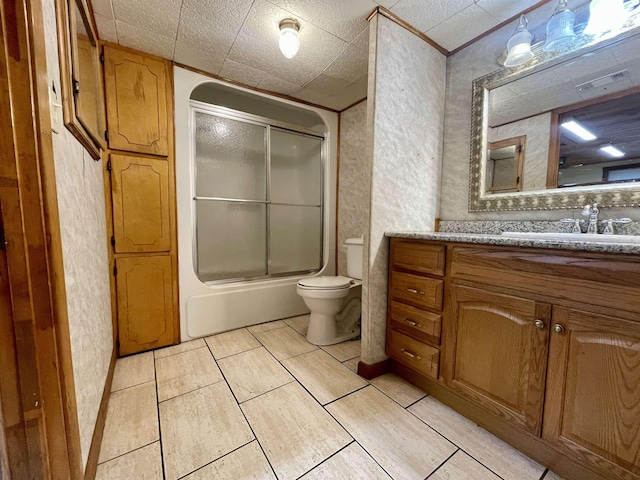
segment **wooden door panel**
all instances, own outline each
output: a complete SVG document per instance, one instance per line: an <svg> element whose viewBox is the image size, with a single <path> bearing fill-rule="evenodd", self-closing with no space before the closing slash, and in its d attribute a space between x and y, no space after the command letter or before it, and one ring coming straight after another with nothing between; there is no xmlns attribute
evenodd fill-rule
<svg viewBox="0 0 640 480"><path fill-rule="evenodd" d="M169 251L171 246L168 163L164 160L156 160L131 156L111 155L112 171L112 199L114 223L115 253L134 252L152 252Z"/></svg>
<svg viewBox="0 0 640 480"><path fill-rule="evenodd" d="M450 372L451 378L446 379L451 387L493 412L536 434L540 433L547 357L548 328L550 307L524 298L494 293L478 289L454 285L451 290L453 297L453 318L455 334L455 342L453 358L454 365ZM537 329L534 324L537 318L544 322L544 329Z"/></svg>
<svg viewBox="0 0 640 480"><path fill-rule="evenodd" d="M168 128L166 86L168 73L166 62L105 45L104 49L105 63L105 80L107 116L110 149L168 156Z"/></svg>
<svg viewBox="0 0 640 480"><path fill-rule="evenodd" d="M147 256L143 257L125 257L116 259L117 273L117 292L119 343L119 355L126 355L172 344L174 336L173 327L174 323L171 258L167 256Z"/></svg>
<svg viewBox="0 0 640 480"><path fill-rule="evenodd" d="M614 463L635 474L640 474L640 323L554 306L553 322L562 326L566 332L552 334L550 346L550 365L543 435L572 453L578 454L592 463L612 472L612 478L629 478L629 474Z"/></svg>

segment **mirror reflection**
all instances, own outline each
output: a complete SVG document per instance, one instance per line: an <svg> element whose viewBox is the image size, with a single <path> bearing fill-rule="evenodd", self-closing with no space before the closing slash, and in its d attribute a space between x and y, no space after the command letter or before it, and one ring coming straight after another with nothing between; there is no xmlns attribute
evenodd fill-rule
<svg viewBox="0 0 640 480"><path fill-rule="evenodd" d="M487 157L487 189L491 192L513 192L522 190L522 171L526 136L522 136L495 142L489 143Z"/></svg>

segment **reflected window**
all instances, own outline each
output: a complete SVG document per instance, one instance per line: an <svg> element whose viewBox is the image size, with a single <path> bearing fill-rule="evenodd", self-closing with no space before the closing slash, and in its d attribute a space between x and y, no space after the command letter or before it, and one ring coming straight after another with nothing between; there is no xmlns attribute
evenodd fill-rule
<svg viewBox="0 0 640 480"><path fill-rule="evenodd" d="M489 143L487 155L487 192L514 192L522 190L523 178L523 167L526 136L521 136Z"/></svg>

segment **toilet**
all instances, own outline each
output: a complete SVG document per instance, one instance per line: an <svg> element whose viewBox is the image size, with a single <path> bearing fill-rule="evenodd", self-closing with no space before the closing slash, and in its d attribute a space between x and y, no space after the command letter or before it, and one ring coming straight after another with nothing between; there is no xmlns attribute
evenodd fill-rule
<svg viewBox="0 0 640 480"><path fill-rule="evenodd" d="M363 239L359 238L346 239L347 259L347 273L350 277L338 276L320 276L304 278L297 283L297 292L302 298L311 312L307 335L307 340L311 343L317 345L331 345L355 338L360 335L360 322L361 310Z"/></svg>

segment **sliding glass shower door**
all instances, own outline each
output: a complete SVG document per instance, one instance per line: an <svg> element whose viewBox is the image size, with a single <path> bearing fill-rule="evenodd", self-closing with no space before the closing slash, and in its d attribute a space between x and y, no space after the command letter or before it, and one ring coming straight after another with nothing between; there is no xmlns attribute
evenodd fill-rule
<svg viewBox="0 0 640 480"><path fill-rule="evenodd" d="M194 264L197 277L204 282L236 281L319 271L322 265L323 206L322 183L322 166L323 138L303 132L281 128L262 118L192 102L192 117L195 229Z"/></svg>

